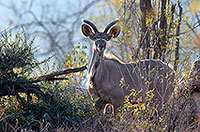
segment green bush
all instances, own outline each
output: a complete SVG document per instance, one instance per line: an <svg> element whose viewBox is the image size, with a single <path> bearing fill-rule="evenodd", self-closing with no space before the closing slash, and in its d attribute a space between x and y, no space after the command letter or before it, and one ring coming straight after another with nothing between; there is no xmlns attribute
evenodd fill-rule
<svg viewBox="0 0 200 132"><path fill-rule="evenodd" d="M34 130L39 131L43 130L50 131L61 128L69 130L76 130L84 128L84 124L88 124L88 119L94 119L94 113L91 100L88 94L87 90L72 85L66 84L62 81L50 81L35 83L30 82L38 76L51 72L55 69L59 70L59 67L54 66L54 69L51 69L48 65L48 59L40 62L33 56L37 50L33 46L33 39L29 42L23 29L14 35L10 32L3 31L1 34L0 53L0 94L1 98L0 107L0 130L8 131L25 130ZM26 89L31 89L31 85L35 85L39 86L45 94L40 96L45 96L45 98L40 99L35 93L31 94L31 102L27 102L27 98ZM21 103L14 98L12 91L12 86L15 87L15 91L20 92L19 94L24 100L24 104ZM80 78L80 73L72 76L67 75L68 77L68 81L77 81L72 78L76 77ZM22 86L23 83L30 83L29 87L25 85ZM24 89L24 91L20 91L18 85ZM39 64L44 64L42 66Z"/></svg>

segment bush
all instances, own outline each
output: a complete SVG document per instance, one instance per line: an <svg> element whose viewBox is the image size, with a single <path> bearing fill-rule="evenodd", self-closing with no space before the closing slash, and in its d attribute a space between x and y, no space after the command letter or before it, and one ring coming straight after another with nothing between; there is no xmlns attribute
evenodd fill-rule
<svg viewBox="0 0 200 132"><path fill-rule="evenodd" d="M11 96L9 95L14 95L17 97L18 101L24 102L24 99L17 93L21 92L25 92L28 97L30 97L30 93L35 93L38 97L44 95L39 86L31 83L31 78L34 74L34 68L38 66L40 63L36 60L34 56L34 52L36 52L36 49L32 47L33 43L33 40L29 41L28 41L24 32L23 28L22 27L22 31L17 33L13 36L11 32L9 32L9 33L5 31L1 33L0 50L0 55L1 53L0 60L0 97L6 95Z"/></svg>
<svg viewBox="0 0 200 132"><path fill-rule="evenodd" d="M88 119L93 118L94 112L91 105L92 103L89 96L87 91L81 88L76 88L78 87L70 85L66 85L61 81L50 81L46 82L34 83L32 81L39 73L43 74L47 72L52 72L53 69L49 68L48 63L49 58L43 61L44 62L39 62L34 56L34 54L37 50L33 46L33 40L29 41L28 40L24 31L22 27L22 30L18 32L14 35L10 32L3 31L1 34L2 36L0 46L0 81L0 94L1 98L0 107L1 114L0 115L0 130L8 131L25 130L34 130L38 131L43 130L52 130L59 129L76 130L81 129L85 126L83 125L88 123ZM37 94L36 91L41 89L43 94ZM39 87L33 93L33 86ZM18 96L18 102L12 95ZM68 77L68 81L73 80L73 77ZM40 97L45 96L45 98L40 99ZM61 69L55 66L55 69ZM30 103L28 97L30 94ZM41 64L45 64L42 67ZM75 75L79 77L79 74Z"/></svg>
<svg viewBox="0 0 200 132"><path fill-rule="evenodd" d="M177 91L176 95L173 96L170 101L162 106L162 108L157 108L156 103L152 101L154 95L153 95L152 91L145 92L141 91L137 92L133 90L131 94L130 95L126 97L123 108L121 108L120 113L117 115L122 119L116 124L118 125L118 129L122 131L131 131L129 132L136 131L192 131L199 130L199 126L197 122L195 122L194 117L197 115L194 115L197 108L199 107L194 104L199 102L194 102L191 92L193 93L194 92L192 88L193 82L191 82L189 77L186 79L189 81L183 81L184 84L181 84L177 86L180 90ZM141 96L141 94L146 96ZM135 102L132 101L135 100Z"/></svg>
<svg viewBox="0 0 200 132"><path fill-rule="evenodd" d="M191 103L190 77L186 76L183 81L183 84L179 86L177 84L177 88L182 89L177 97L167 104L158 110L157 106L152 102L153 94L151 90L144 94L142 90L138 93L133 90L131 94L127 96L122 109L121 107L119 114L120 120L116 120L109 115L103 115L93 110L93 103L87 90L82 88L83 78L86 76L82 73L63 75L58 79L42 81L33 81L40 76L51 72L60 71L65 66L66 69L86 65L88 56L84 50L87 46L78 46L68 55L66 55L66 65L53 63L50 68L49 63L51 57L41 62L40 62L33 56L37 51L33 46L33 40L29 41L26 37L23 27L19 32L14 35L10 32L3 31L1 34L0 53L0 98L0 130L7 131L168 131L190 131L198 129L197 124L194 122L192 113L194 110L194 104ZM140 96L141 93L146 96Z"/></svg>

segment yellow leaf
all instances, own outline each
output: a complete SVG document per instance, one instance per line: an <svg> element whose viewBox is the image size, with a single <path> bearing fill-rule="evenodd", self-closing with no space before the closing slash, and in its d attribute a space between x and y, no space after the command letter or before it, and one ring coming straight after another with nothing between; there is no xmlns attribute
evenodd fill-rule
<svg viewBox="0 0 200 132"><path fill-rule="evenodd" d="M142 97L139 97L138 100L140 102L142 102Z"/></svg>
<svg viewBox="0 0 200 132"><path fill-rule="evenodd" d="M13 68L13 70L14 73L18 73L22 72L22 68L20 67L17 67Z"/></svg>
<svg viewBox="0 0 200 132"><path fill-rule="evenodd" d="M67 80L63 80L63 84L67 84Z"/></svg>
<svg viewBox="0 0 200 132"><path fill-rule="evenodd" d="M199 11L200 5L200 1L198 0L194 0L191 6L190 6L192 11L195 13L197 13L198 9Z"/></svg>
<svg viewBox="0 0 200 132"><path fill-rule="evenodd" d="M132 60L132 56L129 56L129 59Z"/></svg>
<svg viewBox="0 0 200 132"><path fill-rule="evenodd" d="M12 72L17 73L18 68L17 67L12 70L14 71Z"/></svg>
<svg viewBox="0 0 200 132"><path fill-rule="evenodd" d="M115 4L116 4L116 0L112 0L112 3Z"/></svg>
<svg viewBox="0 0 200 132"><path fill-rule="evenodd" d="M141 105L141 109L144 110L145 110L146 106L145 108L145 103L142 103Z"/></svg>
<svg viewBox="0 0 200 132"><path fill-rule="evenodd" d="M121 7L123 3L121 2L123 1L118 1L118 2L120 6Z"/></svg>

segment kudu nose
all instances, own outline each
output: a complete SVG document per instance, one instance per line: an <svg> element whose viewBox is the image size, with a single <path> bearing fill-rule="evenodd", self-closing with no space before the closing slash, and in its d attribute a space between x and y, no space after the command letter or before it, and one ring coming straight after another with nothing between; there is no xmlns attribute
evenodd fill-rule
<svg viewBox="0 0 200 132"><path fill-rule="evenodd" d="M103 51L104 50L104 46L103 45L99 45L99 47L98 47L100 51Z"/></svg>
<svg viewBox="0 0 200 132"><path fill-rule="evenodd" d="M103 52L104 50L104 47L103 46L99 46L98 45L97 50L99 53L100 56Z"/></svg>

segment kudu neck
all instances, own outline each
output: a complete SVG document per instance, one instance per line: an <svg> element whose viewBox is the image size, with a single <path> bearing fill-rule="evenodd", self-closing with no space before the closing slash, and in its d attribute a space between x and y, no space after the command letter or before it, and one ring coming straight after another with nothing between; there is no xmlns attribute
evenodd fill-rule
<svg viewBox="0 0 200 132"><path fill-rule="evenodd" d="M93 52L92 59L94 59L96 60L94 61L99 63L103 61L104 52L100 53L96 50L94 48Z"/></svg>
<svg viewBox="0 0 200 132"><path fill-rule="evenodd" d="M103 51L100 55L98 51L94 49L93 52L90 64L89 68L89 72L91 72L92 68L93 70L96 69L103 61L104 52Z"/></svg>

